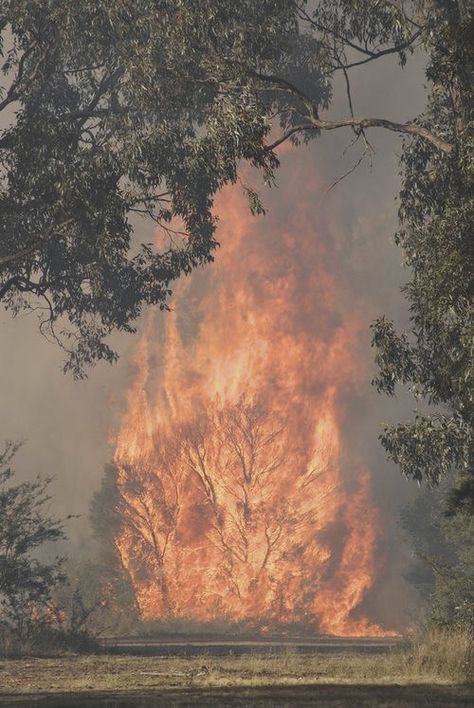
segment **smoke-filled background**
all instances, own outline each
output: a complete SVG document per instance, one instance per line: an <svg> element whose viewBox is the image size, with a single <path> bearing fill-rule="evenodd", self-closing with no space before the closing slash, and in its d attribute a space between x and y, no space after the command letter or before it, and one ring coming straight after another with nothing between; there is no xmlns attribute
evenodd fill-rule
<svg viewBox="0 0 474 708"><path fill-rule="evenodd" d="M401 578L406 553L397 530L398 510L415 491L414 485L401 478L397 470L387 463L377 440L381 422L398 419L407 409L403 401L385 401L370 386L372 363L369 324L381 312L402 322L406 321L406 308L399 289L404 280L400 253L390 240L397 227L395 196L398 190L397 163L398 137L378 131L370 135L376 151L371 172L364 164L328 192L328 188L355 163L360 153L357 146L342 154L352 137L350 133L335 131L306 146L283 152L277 188L261 193L268 216L252 218L252 237L287 230L293 233L295 262L304 254L298 248L298 237L308 239L312 228L330 252L328 275L336 277L341 316L358 322L363 329L357 337L357 360L365 362L356 394L348 398L342 433L346 444L371 472L376 505L380 510L383 534L383 549L380 576L366 599L373 619L398 628L409 621L409 593ZM74 552L91 553L93 548L86 516L91 495L98 487L105 463L113 457L116 433L126 409L127 392L136 372L133 360L139 337L115 337L122 358L114 368L102 364L91 371L87 382L75 382L61 373L62 353L39 335L33 314L13 321L3 312L0 320L1 392L0 427L2 439L21 439L26 442L17 457L16 466L21 476L54 475L54 510L60 514L81 514L69 526ZM370 70L366 66L353 84L356 113L385 116L402 121L422 111L424 100L421 65L402 72L389 61ZM192 301L186 304L186 317L193 321ZM346 113L345 106L335 103L333 113ZM297 223L304 227L300 234L294 231ZM216 235L224 245L225 231Z"/></svg>

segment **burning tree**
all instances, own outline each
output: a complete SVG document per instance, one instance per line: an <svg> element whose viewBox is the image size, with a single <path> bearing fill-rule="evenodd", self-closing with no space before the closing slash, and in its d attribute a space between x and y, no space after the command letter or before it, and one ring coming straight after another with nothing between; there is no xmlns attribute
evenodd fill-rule
<svg viewBox="0 0 474 708"><path fill-rule="evenodd" d="M170 547L176 539L182 494L183 476L178 452L171 437L157 442L155 465L146 460L135 466L125 465L120 468L119 482L121 498L120 509L122 516L121 543L119 547L119 554L134 579L156 586L158 591L157 598L161 613L169 615L172 609L165 563Z"/></svg>
<svg viewBox="0 0 474 708"><path fill-rule="evenodd" d="M330 451L322 447L311 456L311 465L298 447L292 425L260 401L241 397L235 404L217 402L195 408L193 417L156 431L152 445L134 462L118 462L117 484L120 494L121 527L116 539L118 553L133 582L142 616L149 618L178 616L206 620L226 617L284 623L315 620L315 610L332 554L327 540L323 539L325 497L332 492Z"/></svg>
<svg viewBox="0 0 474 708"><path fill-rule="evenodd" d="M296 213L286 228L257 226L243 211L243 198L234 190L228 190L219 209L223 239L218 261L204 281L196 273L183 283L175 299L176 309L165 317L150 312L135 356L136 372L128 389L128 405L118 430L115 457L120 521L113 540L120 562L130 575L142 617L156 619L172 616L200 621L227 619L239 622L300 623L329 634L379 634L385 631L367 619L361 604L378 579L378 545L383 535L372 495L370 475L345 436L347 420L365 377L360 347L360 321L357 308L347 316L345 280L335 267L333 246L304 213Z"/></svg>
<svg viewBox="0 0 474 708"><path fill-rule="evenodd" d="M296 462L285 425L274 417L261 403L249 402L242 399L236 404L214 409L182 428L180 433L184 465L206 511L207 523L206 538L221 560L213 568L212 584L220 598L224 592L227 605L240 604L243 612L258 615L269 611L274 616L283 619L274 599L281 594L282 585L288 576L287 566L299 542L298 532L309 524L316 524L316 509L304 504L303 491L315 479L315 469L303 469L296 475L297 483L290 496L284 492L288 477L287 467Z"/></svg>

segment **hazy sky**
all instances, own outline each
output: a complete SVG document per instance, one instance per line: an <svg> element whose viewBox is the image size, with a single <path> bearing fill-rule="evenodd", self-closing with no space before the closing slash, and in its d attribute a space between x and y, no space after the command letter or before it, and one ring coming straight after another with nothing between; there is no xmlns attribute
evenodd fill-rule
<svg viewBox="0 0 474 708"><path fill-rule="evenodd" d="M137 338L129 335L115 338L122 357L117 366L101 364L91 370L87 381L77 382L62 373L62 353L39 335L34 314L13 320L1 310L0 317L0 439L24 439L25 443L17 458L16 468L23 477L41 474L56 476L52 489L58 513L86 513L91 494L98 486L104 465L112 457L110 438L124 409L124 399L132 371L130 361ZM328 194L318 195L312 207L327 224L337 223L333 237L339 239L339 254L353 289L367 302L367 356L371 357L369 323L378 314L384 312L403 321L406 310L398 286L407 278L401 268L401 253L390 241L396 228L397 156L401 144L398 136L379 130L369 134L376 151L371 172L363 165ZM390 60L383 60L372 67L359 69L354 75L355 113L405 120L419 112L423 105L421 60L402 73ZM415 488L386 463L377 440L378 426L381 421L392 420L407 406L382 399L372 390L368 381L362 409L358 411L358 442L376 473L377 497L394 519L394 499L407 497ZM351 133L338 131L324 135L308 148L300 147L302 169L322 175L329 185L349 168L359 154L357 147L342 157L342 151L351 138ZM292 207L285 186L285 160L278 176L278 189L263 197L271 213L273 203L279 209ZM76 520L70 527L75 544L87 538L86 523ZM336 104L331 113L348 113Z"/></svg>

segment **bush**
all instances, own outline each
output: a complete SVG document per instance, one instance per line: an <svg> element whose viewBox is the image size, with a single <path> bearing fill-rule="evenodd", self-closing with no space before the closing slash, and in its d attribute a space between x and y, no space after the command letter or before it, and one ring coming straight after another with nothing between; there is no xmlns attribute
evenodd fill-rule
<svg viewBox="0 0 474 708"><path fill-rule="evenodd" d="M37 476L34 480L21 483L13 483L14 472L9 465L19 446L8 443L0 457L0 621L6 627L10 627L19 635L21 640L26 640L37 627L48 623L54 614L54 610L51 606L51 595L53 588L63 581L63 575L61 571L62 560L56 557L46 562L40 561L38 557L51 544L65 539L63 521L48 514L47 509L50 499L47 492L50 479L42 479Z"/></svg>
<svg viewBox="0 0 474 708"><path fill-rule="evenodd" d="M474 521L471 515L460 510L454 515L449 513L449 499L452 489L452 479L447 478L435 489L425 489L402 511L402 526L407 534L412 547L414 557L406 577L418 591L425 607L424 615L429 626L435 629L445 630L450 637L454 631L461 636L474 634Z"/></svg>
<svg viewBox="0 0 474 708"><path fill-rule="evenodd" d="M0 627L0 658L18 658L28 656L56 656L69 652L80 653L97 652L99 647L95 638L86 631L74 632L68 631L59 627L37 626L26 636L22 635L14 628L3 623Z"/></svg>
<svg viewBox="0 0 474 708"><path fill-rule="evenodd" d="M58 593L65 584L64 559L56 557L45 560L47 549L56 542L66 539L62 519L58 519L48 513L50 498L48 494L49 478L43 479L39 477L22 483L15 483L13 470L9 466L19 446L9 443L0 454L0 656L19 656L27 654L52 654L66 650L86 651L96 647L96 643L86 630L85 621L94 608L90 608L77 590L69 607L58 601Z"/></svg>

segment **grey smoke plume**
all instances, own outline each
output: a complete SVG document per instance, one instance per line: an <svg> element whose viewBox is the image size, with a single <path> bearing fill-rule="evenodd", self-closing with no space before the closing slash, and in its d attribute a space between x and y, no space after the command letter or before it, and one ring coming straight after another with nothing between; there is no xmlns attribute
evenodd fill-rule
<svg viewBox="0 0 474 708"><path fill-rule="evenodd" d="M124 409L127 386L132 373L130 361L137 338L126 336L115 338L122 358L116 367L101 365L92 370L87 382L75 382L61 373L61 351L40 336L34 316L11 320L9 314L0 313L0 439L25 439L25 444L18 455L16 466L21 476L54 475L53 491L57 514L78 513L85 516L71 524L70 535L75 546L82 545L88 538L87 509L91 495L98 486L103 470L112 453L109 440ZM397 227L395 195L398 191L397 160L400 144L399 137L379 131L370 136L376 150L371 171L363 164L328 193L316 195L311 210L335 240L339 269L343 271L355 300L364 303L367 325L365 355L371 360L369 325L376 315L383 312L403 322L406 317L406 308L399 290L405 278L401 265L401 254L390 240ZM395 405L377 396L368 379L365 389L348 419L357 420L357 426L347 426L346 437L373 471L377 498L389 530L386 552L389 562L385 577L370 599L376 613L395 623L401 620L400 592L405 592L400 577L404 557L395 535L398 509L414 492L414 486L401 478L397 471L386 462L377 440L380 422L395 419L408 410L403 398ZM356 112L405 120L419 113L424 106L421 57L403 72L389 59L358 70L353 85ZM351 139L349 131L326 134L307 148L298 148L302 174L310 175L315 172L330 185L348 170L358 158L358 146L341 155ZM277 189L263 195L265 206L283 219L296 198L283 158ZM347 113L341 99L331 110L335 113ZM347 309L351 309L351 298L347 298ZM388 613L383 605L391 605Z"/></svg>

